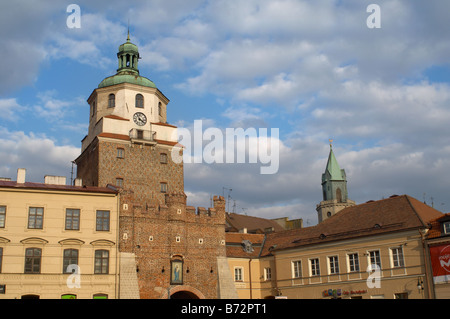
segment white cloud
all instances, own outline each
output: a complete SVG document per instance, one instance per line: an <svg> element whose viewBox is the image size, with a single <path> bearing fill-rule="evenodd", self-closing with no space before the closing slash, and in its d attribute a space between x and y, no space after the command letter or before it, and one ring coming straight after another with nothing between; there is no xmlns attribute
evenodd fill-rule
<svg viewBox="0 0 450 319"><path fill-rule="evenodd" d="M38 182L43 182L44 175L57 175L70 177L71 161L75 159L79 154L79 148L71 146L58 146L50 139L45 136L36 135L32 133L29 134L19 131L12 132L0 127L1 138L0 139L0 156L1 160L0 169L0 176L4 177L8 177L15 181L17 168L27 168L27 181Z"/></svg>
<svg viewBox="0 0 450 319"><path fill-rule="evenodd" d="M0 99L0 118L2 118L11 121L15 121L19 118L19 114L25 110L27 108L17 103L17 98L9 98L5 99Z"/></svg>
<svg viewBox="0 0 450 319"><path fill-rule="evenodd" d="M40 102L34 106L34 110L38 116L45 119L50 122L55 122L67 116L72 110L70 109L80 101L77 99L73 101L66 101L55 98L55 95L58 93L54 90L50 90L43 92L39 93L37 96Z"/></svg>

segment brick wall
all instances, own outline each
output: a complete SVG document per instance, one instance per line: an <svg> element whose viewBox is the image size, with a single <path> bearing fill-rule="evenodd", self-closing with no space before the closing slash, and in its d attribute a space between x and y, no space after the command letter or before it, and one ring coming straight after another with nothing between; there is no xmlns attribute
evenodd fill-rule
<svg viewBox="0 0 450 319"><path fill-rule="evenodd" d="M175 291L197 291L202 298L218 298L218 272L217 257L225 256L225 201L223 197L214 197L214 208L201 208L187 207L184 186L183 165L172 162L170 154L170 147L158 144L154 146L134 144L126 141L95 140L77 160L77 176L89 184L103 186L116 183L117 178L123 179L123 186L120 190L119 219L119 248L120 252L133 253L136 257L136 267L141 298L166 298L168 289ZM171 261L175 259L183 260L183 285L170 285ZM167 183L167 192L162 194L160 183ZM167 154L167 163L161 163L161 153ZM117 148L123 149L123 157L118 157Z"/></svg>

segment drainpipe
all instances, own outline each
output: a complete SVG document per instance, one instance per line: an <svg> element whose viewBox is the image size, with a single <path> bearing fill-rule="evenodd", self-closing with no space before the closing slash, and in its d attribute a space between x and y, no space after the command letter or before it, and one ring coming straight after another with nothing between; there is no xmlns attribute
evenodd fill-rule
<svg viewBox="0 0 450 319"><path fill-rule="evenodd" d="M120 299L120 266L119 250L120 236L120 225L119 221L120 213L120 193L118 193L117 196L117 200L116 229L116 278L115 297L116 299Z"/></svg>
<svg viewBox="0 0 450 319"><path fill-rule="evenodd" d="M435 299L434 290L434 285L432 273L432 270L429 269L431 262L430 252L425 237L429 229L429 228L422 229L424 230L419 229L419 232L421 236L422 245L424 257L425 273L425 279L428 297L430 299Z"/></svg>
<svg viewBox="0 0 450 319"><path fill-rule="evenodd" d="M250 291L250 299L254 299L252 297L252 283L251 268L251 264L252 258L250 258L249 261L249 275Z"/></svg>

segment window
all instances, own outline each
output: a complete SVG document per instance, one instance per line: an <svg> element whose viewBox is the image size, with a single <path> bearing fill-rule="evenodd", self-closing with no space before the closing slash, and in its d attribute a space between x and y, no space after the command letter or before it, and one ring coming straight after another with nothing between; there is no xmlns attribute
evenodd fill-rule
<svg viewBox="0 0 450 319"><path fill-rule="evenodd" d="M40 207L30 207L29 209L28 224L28 228L31 229L42 229L43 227L43 218L44 208Z"/></svg>
<svg viewBox="0 0 450 319"><path fill-rule="evenodd" d="M161 116L162 116L162 106L161 102L159 102L158 107L158 115Z"/></svg>
<svg viewBox="0 0 450 319"><path fill-rule="evenodd" d="M105 250L96 250L95 253L95 266L94 273L97 274L108 274L109 272L109 251Z"/></svg>
<svg viewBox="0 0 450 319"><path fill-rule="evenodd" d="M444 222L443 225L444 234L450 234L450 222Z"/></svg>
<svg viewBox="0 0 450 319"><path fill-rule="evenodd" d="M3 249L4 248L0 247L0 274L2 271L2 263L3 253Z"/></svg>
<svg viewBox="0 0 450 319"><path fill-rule="evenodd" d="M115 95L113 94L109 94L108 99L108 108L114 108L115 106Z"/></svg>
<svg viewBox="0 0 450 319"><path fill-rule="evenodd" d="M242 282L243 280L243 269L240 267L235 267L234 270L234 281L237 282Z"/></svg>
<svg viewBox="0 0 450 319"><path fill-rule="evenodd" d="M264 277L266 281L272 280L271 279L271 269L270 267L266 267L265 269L264 267Z"/></svg>
<svg viewBox="0 0 450 319"><path fill-rule="evenodd" d="M123 187L123 179L121 178L116 178L116 186L119 187Z"/></svg>
<svg viewBox="0 0 450 319"><path fill-rule="evenodd" d="M393 268L399 268L404 267L404 264L403 251L402 247L398 247L394 248L391 248L392 260L392 264Z"/></svg>
<svg viewBox="0 0 450 319"><path fill-rule="evenodd" d="M5 227L6 213L6 206L0 206L0 228L4 228Z"/></svg>
<svg viewBox="0 0 450 319"><path fill-rule="evenodd" d="M167 183L161 183L160 185L161 189L161 193L167 193Z"/></svg>
<svg viewBox="0 0 450 319"><path fill-rule="evenodd" d="M373 265L374 265L378 266L381 270L381 262L380 253L377 249L376 251L371 251L369 252L370 264L372 269L374 268Z"/></svg>
<svg viewBox="0 0 450 319"><path fill-rule="evenodd" d="M330 256L332 257L328 257L329 263L329 270L330 274L338 274L339 272L339 267L338 256Z"/></svg>
<svg viewBox="0 0 450 319"><path fill-rule="evenodd" d="M92 104L92 115L91 115L93 118L96 112L96 105L95 100Z"/></svg>
<svg viewBox="0 0 450 319"><path fill-rule="evenodd" d="M319 259L317 258L313 259L310 259L310 264L311 276L320 276L320 270Z"/></svg>
<svg viewBox="0 0 450 319"><path fill-rule="evenodd" d="M302 276L301 267L301 261L297 260L299 261L293 261L292 264L292 274L293 278L300 278Z"/></svg>
<svg viewBox="0 0 450 319"><path fill-rule="evenodd" d="M359 262L359 257L357 253L353 253L348 255L349 267L349 272L358 272L360 271Z"/></svg>
<svg viewBox="0 0 450 319"><path fill-rule="evenodd" d="M109 231L110 229L110 212L108 211L100 211L100 210L96 212L96 230L99 231Z"/></svg>
<svg viewBox="0 0 450 319"><path fill-rule="evenodd" d="M124 149L122 148L117 148L117 158L124 158Z"/></svg>
<svg viewBox="0 0 450 319"><path fill-rule="evenodd" d="M108 299L108 295L106 294L94 294L93 297L93 299Z"/></svg>
<svg viewBox="0 0 450 319"><path fill-rule="evenodd" d="M65 228L67 230L79 230L80 218L80 210L78 209L66 209L66 213Z"/></svg>
<svg viewBox="0 0 450 319"><path fill-rule="evenodd" d="M160 156L160 163L165 164L167 164L168 160L167 154L165 153L161 153Z"/></svg>
<svg viewBox="0 0 450 319"><path fill-rule="evenodd" d="M41 249L37 248L27 248L25 252L25 268L24 272L26 273L33 274L38 274L40 273L41 263L41 258L42 252L41 254Z"/></svg>
<svg viewBox="0 0 450 319"><path fill-rule="evenodd" d="M78 250L76 249L65 249L63 253L63 273L73 273L73 270L68 268L69 265L78 265Z"/></svg>
<svg viewBox="0 0 450 319"><path fill-rule="evenodd" d="M141 94L137 94L135 98L135 107L138 108L144 108L144 99L142 95Z"/></svg>
<svg viewBox="0 0 450 319"><path fill-rule="evenodd" d="M398 293L394 294L394 299L408 299L408 293L406 292L404 293Z"/></svg>

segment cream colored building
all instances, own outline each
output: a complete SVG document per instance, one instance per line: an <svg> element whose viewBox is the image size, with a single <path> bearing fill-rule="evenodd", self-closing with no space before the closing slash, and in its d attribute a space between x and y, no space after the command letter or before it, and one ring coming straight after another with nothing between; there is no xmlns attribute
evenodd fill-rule
<svg viewBox="0 0 450 319"><path fill-rule="evenodd" d="M70 298L118 298L118 266L119 262L117 250L118 204L118 193L110 188L71 186L65 185L65 177L46 176L45 183L25 183L25 170L19 168L17 181L0 180L0 298L40 298L47 299Z"/></svg>
<svg viewBox="0 0 450 319"><path fill-rule="evenodd" d="M403 195L353 206L344 209L315 226L266 234L245 234L227 233L227 254L230 270L234 276L236 290L240 298L255 298L324 299L338 298L387 299L427 299L432 297L432 283L427 275L430 271L428 263L428 253L425 246L425 236L429 228L430 221L444 214L407 195Z"/></svg>

